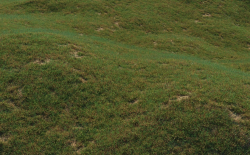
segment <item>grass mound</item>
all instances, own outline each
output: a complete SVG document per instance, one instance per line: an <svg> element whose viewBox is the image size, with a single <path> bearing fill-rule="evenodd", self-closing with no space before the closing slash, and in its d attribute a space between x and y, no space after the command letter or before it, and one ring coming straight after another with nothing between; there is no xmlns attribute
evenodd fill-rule
<svg viewBox="0 0 250 155"><path fill-rule="evenodd" d="M201 1L197 0L143 1L111 1L50 0L15 0L0 2L0 77L0 152L4 154L248 154L250 141L249 103L250 95L249 50L250 46L249 17L249 5L247 1Z"/></svg>

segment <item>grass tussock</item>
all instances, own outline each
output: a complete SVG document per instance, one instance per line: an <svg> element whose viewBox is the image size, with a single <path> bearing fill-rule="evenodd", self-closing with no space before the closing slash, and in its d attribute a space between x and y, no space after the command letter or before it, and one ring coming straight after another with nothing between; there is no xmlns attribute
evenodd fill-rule
<svg viewBox="0 0 250 155"><path fill-rule="evenodd" d="M149 0L125 1L105 0L86 1L78 0L1 0L0 6L0 153L5 154L248 154L250 150L250 123L249 119L250 79L249 67L250 53L250 34L249 30L250 2L242 0L223 1L177 0Z"/></svg>

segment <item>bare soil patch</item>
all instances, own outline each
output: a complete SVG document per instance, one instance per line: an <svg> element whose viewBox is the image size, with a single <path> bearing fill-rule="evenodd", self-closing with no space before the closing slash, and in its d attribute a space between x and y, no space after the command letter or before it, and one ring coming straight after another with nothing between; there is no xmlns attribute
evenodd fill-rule
<svg viewBox="0 0 250 155"><path fill-rule="evenodd" d="M211 14L207 13L202 16L204 17L211 17Z"/></svg>

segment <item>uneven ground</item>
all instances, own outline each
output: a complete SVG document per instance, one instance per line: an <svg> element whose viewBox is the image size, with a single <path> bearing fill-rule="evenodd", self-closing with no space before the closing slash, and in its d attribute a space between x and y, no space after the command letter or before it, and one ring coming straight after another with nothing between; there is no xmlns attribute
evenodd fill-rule
<svg viewBox="0 0 250 155"><path fill-rule="evenodd" d="M114 154L244 154L250 154L250 2L246 0L233 0L229 1L217 0L101 0L0 0L0 151L3 155L12 154Z"/></svg>

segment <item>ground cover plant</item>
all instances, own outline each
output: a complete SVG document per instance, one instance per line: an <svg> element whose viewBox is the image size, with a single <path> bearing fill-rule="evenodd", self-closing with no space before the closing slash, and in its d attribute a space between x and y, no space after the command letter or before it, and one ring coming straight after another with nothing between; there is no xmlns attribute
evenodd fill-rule
<svg viewBox="0 0 250 155"><path fill-rule="evenodd" d="M121 1L117 0L0 0L0 150L1 154L136 154L248 154L250 150L250 43L250 3L246 0L234 0L230 1L216 0L125 0Z"/></svg>

